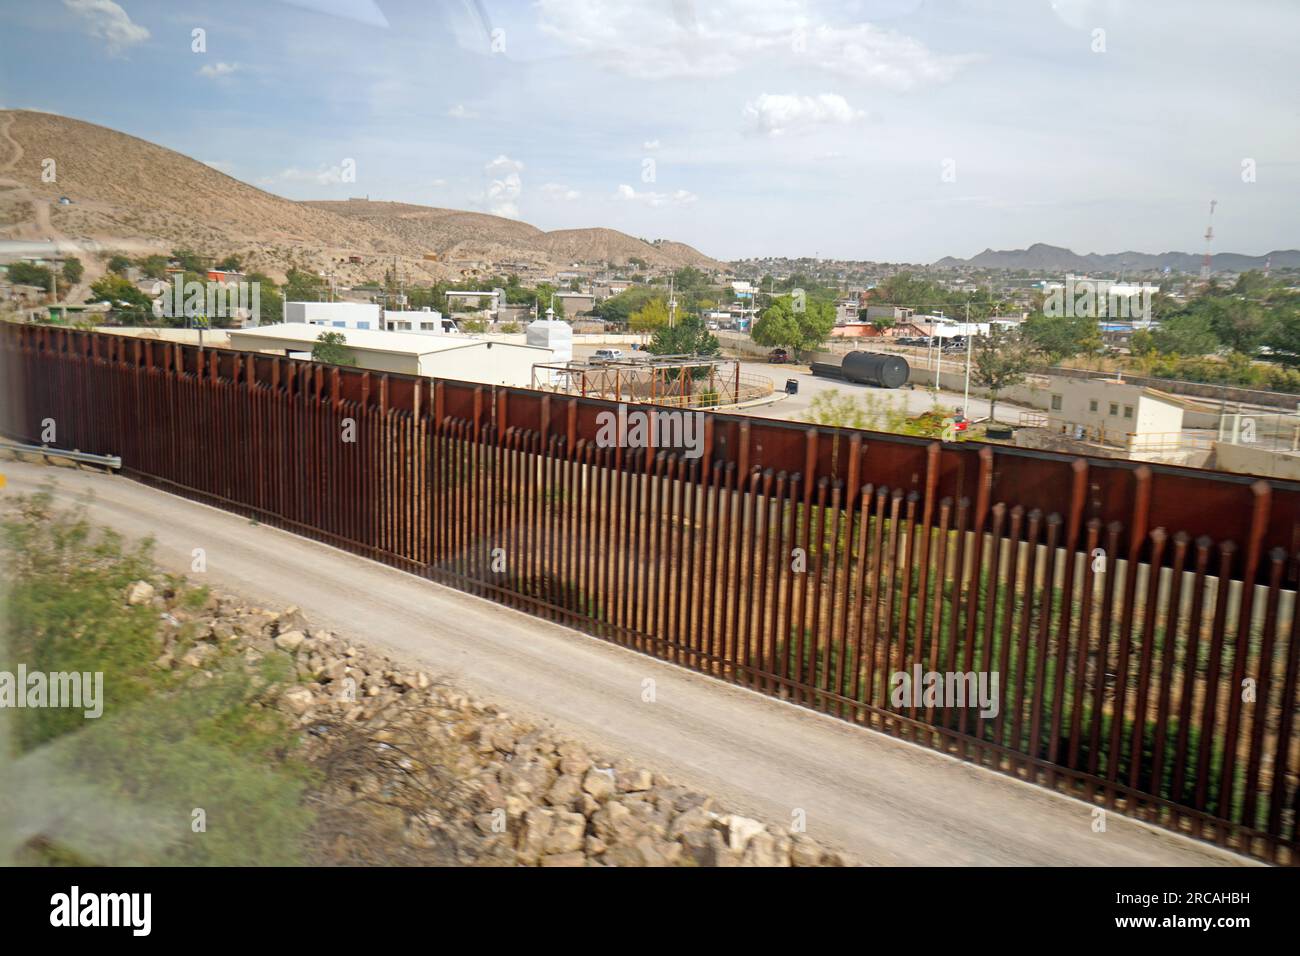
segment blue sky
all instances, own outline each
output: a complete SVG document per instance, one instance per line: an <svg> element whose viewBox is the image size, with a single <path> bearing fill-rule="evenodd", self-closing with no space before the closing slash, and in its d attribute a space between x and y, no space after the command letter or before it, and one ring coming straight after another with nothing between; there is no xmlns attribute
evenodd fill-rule
<svg viewBox="0 0 1300 956"><path fill-rule="evenodd" d="M1199 250L1210 199L1216 199L1216 250L1256 254L1296 246L1300 185L1300 3L1050 0L716 0L262 0L48 0L0 7L0 105L55 112L116 128L184 153L290 199L361 196L508 214L546 229L605 225L648 238L677 238L721 259L771 254L918 261L1046 242L1087 252ZM355 163L356 182L342 181L348 159ZM203 29L206 50L195 52L195 29Z"/></svg>

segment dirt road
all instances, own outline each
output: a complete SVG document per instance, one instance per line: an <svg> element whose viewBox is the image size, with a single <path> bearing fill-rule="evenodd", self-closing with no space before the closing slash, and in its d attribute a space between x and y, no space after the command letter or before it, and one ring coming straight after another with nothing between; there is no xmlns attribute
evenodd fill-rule
<svg viewBox="0 0 1300 956"><path fill-rule="evenodd" d="M188 573L194 548L205 548L208 572L190 576L271 606L300 605L313 621L453 679L466 689L514 713L540 720L609 754L625 754L762 819L788 823L802 810L810 835L874 865L1225 865L1249 861L1109 813L1104 834L1094 832L1092 806L669 665L307 540L118 477L0 460L8 484L0 495L33 491L52 477L68 501L92 491L91 519L134 537L153 535L160 565ZM643 700L646 679L654 680L654 702Z"/></svg>

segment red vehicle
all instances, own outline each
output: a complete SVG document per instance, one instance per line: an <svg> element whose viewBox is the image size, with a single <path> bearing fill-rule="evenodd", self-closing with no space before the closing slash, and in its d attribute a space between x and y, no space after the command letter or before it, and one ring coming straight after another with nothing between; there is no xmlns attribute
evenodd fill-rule
<svg viewBox="0 0 1300 956"><path fill-rule="evenodd" d="M783 348L774 348L769 352L768 359L769 363L778 364L787 363L790 359L788 351Z"/></svg>

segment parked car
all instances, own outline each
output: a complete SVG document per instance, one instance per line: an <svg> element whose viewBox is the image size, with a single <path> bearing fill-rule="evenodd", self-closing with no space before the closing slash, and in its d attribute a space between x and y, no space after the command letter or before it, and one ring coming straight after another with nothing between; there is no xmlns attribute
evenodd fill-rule
<svg viewBox="0 0 1300 956"><path fill-rule="evenodd" d="M778 364L785 363L790 361L790 356L788 351L783 348L774 348L769 352L768 359L769 363Z"/></svg>
<svg viewBox="0 0 1300 956"><path fill-rule="evenodd" d="M622 358L623 354L620 349L602 348L597 350L593 353L592 362L604 362L615 361Z"/></svg>

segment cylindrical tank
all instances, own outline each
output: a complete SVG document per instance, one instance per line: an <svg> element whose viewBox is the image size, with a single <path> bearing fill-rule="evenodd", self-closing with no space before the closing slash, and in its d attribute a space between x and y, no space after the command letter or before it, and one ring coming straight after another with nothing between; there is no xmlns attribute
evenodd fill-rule
<svg viewBox="0 0 1300 956"><path fill-rule="evenodd" d="M845 379L852 382L886 388L899 388L909 380L910 368L906 360L899 356L891 354L854 351L845 355L842 365L842 374Z"/></svg>

